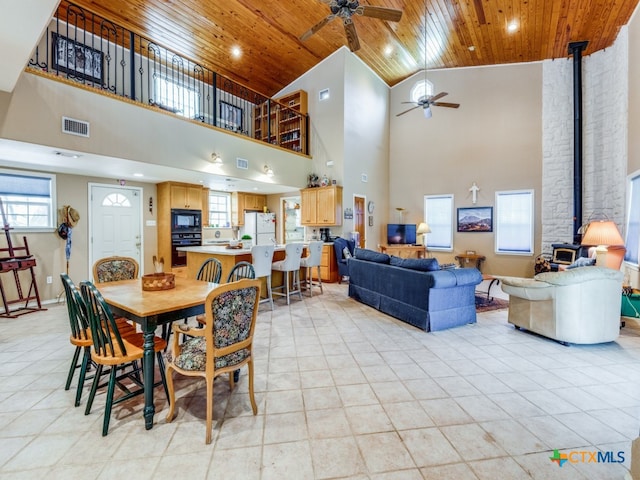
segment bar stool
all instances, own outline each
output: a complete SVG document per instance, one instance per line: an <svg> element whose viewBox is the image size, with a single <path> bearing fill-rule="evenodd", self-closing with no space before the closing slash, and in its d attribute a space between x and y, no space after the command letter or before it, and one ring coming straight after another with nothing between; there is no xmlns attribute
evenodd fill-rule
<svg viewBox="0 0 640 480"><path fill-rule="evenodd" d="M324 243L323 241L311 241L308 248L309 252L309 255L301 259L300 266L305 269L305 277L302 284L309 289L310 296L312 296L312 289L314 286L319 287L323 294L323 289L321 279L321 274L320 267L322 256L322 251ZM317 267L317 275L318 281L314 284L312 277L313 267Z"/></svg>
<svg viewBox="0 0 640 480"><path fill-rule="evenodd" d="M284 289L284 292L272 292L273 295L286 296L288 306L290 303L290 294L298 293L302 300L302 296L300 286L299 271L302 252L304 246L303 243L298 242L287 244L285 248L285 259L283 260L272 263L272 270L285 272L282 286L275 287L271 290L277 290ZM289 273L292 273L293 277L293 286L295 290L290 290L290 284Z"/></svg>
<svg viewBox="0 0 640 480"><path fill-rule="evenodd" d="M254 245L251 250L252 258L252 262L256 279L266 277L267 295L265 299L260 300L261 303L269 300L271 308L273 312L273 300L271 282L272 263L274 252L274 245Z"/></svg>

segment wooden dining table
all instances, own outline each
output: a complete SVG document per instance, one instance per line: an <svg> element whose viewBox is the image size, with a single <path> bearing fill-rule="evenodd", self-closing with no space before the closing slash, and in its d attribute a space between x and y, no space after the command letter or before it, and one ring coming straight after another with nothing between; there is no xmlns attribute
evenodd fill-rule
<svg viewBox="0 0 640 480"><path fill-rule="evenodd" d="M204 313L204 304L207 296L218 284L183 278L175 277L175 288L155 291L142 291L142 279L126 280L96 284L96 286L111 309L115 316L123 316L140 325L144 336L143 372L144 394L144 407L145 429L152 429L155 410L153 398L155 361L154 346L155 331L158 326L189 317Z"/></svg>

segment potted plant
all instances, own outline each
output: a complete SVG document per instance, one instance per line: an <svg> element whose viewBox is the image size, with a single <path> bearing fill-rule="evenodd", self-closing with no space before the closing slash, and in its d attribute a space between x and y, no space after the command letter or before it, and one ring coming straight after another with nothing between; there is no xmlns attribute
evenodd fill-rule
<svg viewBox="0 0 640 480"><path fill-rule="evenodd" d="M246 234L245 234L241 237L242 245L243 243L243 248L247 249L252 247L252 238L250 235Z"/></svg>

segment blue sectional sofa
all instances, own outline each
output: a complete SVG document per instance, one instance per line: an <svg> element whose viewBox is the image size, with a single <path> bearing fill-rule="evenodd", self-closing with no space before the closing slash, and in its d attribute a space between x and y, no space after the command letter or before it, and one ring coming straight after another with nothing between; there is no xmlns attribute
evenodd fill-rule
<svg viewBox="0 0 640 480"><path fill-rule="evenodd" d="M437 259L404 259L365 249L355 248L354 258L349 259L349 296L380 311L426 331L436 331L476 322L475 297L475 287L483 280L479 270L475 268L467 268L440 270Z"/></svg>

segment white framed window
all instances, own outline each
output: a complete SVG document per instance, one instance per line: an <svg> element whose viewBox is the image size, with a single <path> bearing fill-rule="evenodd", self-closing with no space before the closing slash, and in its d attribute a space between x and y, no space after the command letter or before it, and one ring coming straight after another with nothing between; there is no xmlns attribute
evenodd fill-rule
<svg viewBox="0 0 640 480"><path fill-rule="evenodd" d="M193 89L188 88L166 77L158 75L154 75L154 81L155 103L177 114L191 119L196 118L199 114L199 92Z"/></svg>
<svg viewBox="0 0 640 480"><path fill-rule="evenodd" d="M626 226L625 246L626 250L624 258L625 262L635 265L639 265L640 237L640 172L637 172L628 178L628 208Z"/></svg>
<svg viewBox="0 0 640 480"><path fill-rule="evenodd" d="M444 194L442 195L426 195L424 198L425 221L429 226L432 232L426 235L426 242L428 250L453 251L453 212L454 198L453 194Z"/></svg>
<svg viewBox="0 0 640 480"><path fill-rule="evenodd" d="M14 229L23 230L44 230L56 227L55 203L56 179L54 174L20 172L0 169L0 197L2 201L7 223ZM4 224L6 219L2 219Z"/></svg>
<svg viewBox="0 0 640 480"><path fill-rule="evenodd" d="M410 99L412 102L419 103L421 99L423 99L428 96L432 96L434 93L434 89L433 84L429 81L425 79L417 82L412 88L410 92Z"/></svg>
<svg viewBox="0 0 640 480"><path fill-rule="evenodd" d="M534 254L534 191L530 190L496 191L495 226L495 252L501 254L530 255Z"/></svg>
<svg viewBox="0 0 640 480"><path fill-rule="evenodd" d="M230 194L228 193L214 191L210 191L209 196L209 225L220 227L231 227L231 209Z"/></svg>

